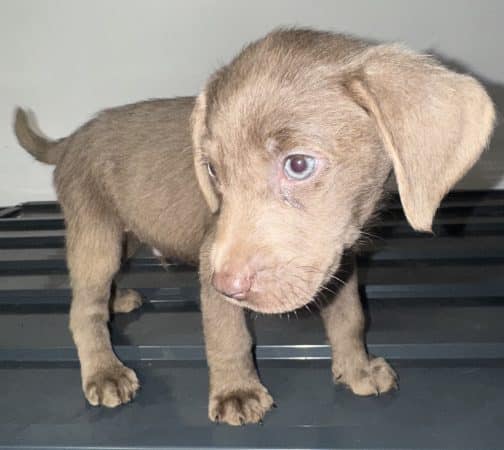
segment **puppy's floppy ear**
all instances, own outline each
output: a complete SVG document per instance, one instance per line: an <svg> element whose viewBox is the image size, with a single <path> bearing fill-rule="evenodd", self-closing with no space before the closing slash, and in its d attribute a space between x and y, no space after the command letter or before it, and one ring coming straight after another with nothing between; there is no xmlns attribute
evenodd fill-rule
<svg viewBox="0 0 504 450"><path fill-rule="evenodd" d="M494 107L484 88L473 78L447 70L429 57L415 54L396 45L382 45L368 48L359 57L345 82L346 87L356 102L366 110L374 119L385 149L392 162L398 185L401 200L407 219L414 229L430 232L434 214L445 194L476 162L486 145L493 128L495 117Z"/></svg>
<svg viewBox="0 0 504 450"><path fill-rule="evenodd" d="M200 188L212 213L216 213L219 208L219 199L216 193L208 172L207 162L202 151L202 141L206 131L206 93L204 89L197 98L191 117L192 137L194 157L194 163L196 175Z"/></svg>

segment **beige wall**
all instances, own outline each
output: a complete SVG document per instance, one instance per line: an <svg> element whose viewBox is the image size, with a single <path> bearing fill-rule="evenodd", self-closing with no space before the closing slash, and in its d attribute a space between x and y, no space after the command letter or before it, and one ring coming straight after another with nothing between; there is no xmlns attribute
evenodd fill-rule
<svg viewBox="0 0 504 450"><path fill-rule="evenodd" d="M15 143L11 130L12 111L16 104L28 107L36 112L41 127L48 135L56 137L67 134L101 108L153 97L166 97L196 93L207 75L228 59L246 43L281 25L301 25L351 33L380 40L399 40L416 49L434 51L474 72L488 82L496 102L504 108L504 35L503 30L504 5L503 1L363 0L320 1L270 0L181 0L163 1L103 0L0 0L0 206L30 200L54 199L50 178L51 169L33 161ZM484 158L464 182L463 187L504 187L504 134L501 128Z"/></svg>

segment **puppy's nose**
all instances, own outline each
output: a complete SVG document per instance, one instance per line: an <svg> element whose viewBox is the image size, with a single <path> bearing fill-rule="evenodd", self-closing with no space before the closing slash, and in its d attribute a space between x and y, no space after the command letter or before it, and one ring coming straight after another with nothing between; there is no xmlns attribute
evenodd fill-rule
<svg viewBox="0 0 504 450"><path fill-rule="evenodd" d="M246 271L235 272L230 270L222 270L218 272L215 272L212 278L212 283L215 289L224 295L239 300L244 300L249 292L251 288L252 283L250 274Z"/></svg>

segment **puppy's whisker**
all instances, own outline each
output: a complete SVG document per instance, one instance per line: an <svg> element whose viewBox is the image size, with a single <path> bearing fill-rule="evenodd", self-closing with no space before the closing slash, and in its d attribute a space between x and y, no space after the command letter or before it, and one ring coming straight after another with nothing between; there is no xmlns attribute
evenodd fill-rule
<svg viewBox="0 0 504 450"><path fill-rule="evenodd" d="M361 229L360 234L373 240L377 239L378 240L384 240L384 238L383 237L376 234L375 234L362 230Z"/></svg>

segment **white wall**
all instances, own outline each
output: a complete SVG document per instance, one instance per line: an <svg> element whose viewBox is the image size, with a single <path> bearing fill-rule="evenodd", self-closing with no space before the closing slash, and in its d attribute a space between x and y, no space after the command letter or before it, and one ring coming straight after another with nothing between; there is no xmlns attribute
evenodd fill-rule
<svg viewBox="0 0 504 450"><path fill-rule="evenodd" d="M504 6L503 1L377 0L308 1L280 0L174 0L170 1L96 0L0 0L0 206L24 201L54 199L51 183L51 168L34 161L16 144L11 130L12 112L15 105L27 106L36 112L41 129L48 135L56 137L66 135L101 108L148 98L196 94L209 73L228 60L246 43L281 25L301 25L351 33L380 40L399 40L418 50L430 50L453 59L489 82L496 102L504 108L504 56L502 51ZM504 187L504 134L501 128L484 158L464 182L463 187Z"/></svg>

